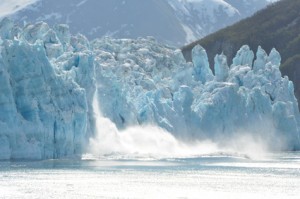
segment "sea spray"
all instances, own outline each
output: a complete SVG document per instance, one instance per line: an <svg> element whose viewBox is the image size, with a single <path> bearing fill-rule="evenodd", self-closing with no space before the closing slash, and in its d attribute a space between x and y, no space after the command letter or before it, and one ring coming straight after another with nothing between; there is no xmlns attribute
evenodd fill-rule
<svg viewBox="0 0 300 199"><path fill-rule="evenodd" d="M93 101L93 105L96 122L96 136L90 139L90 145L89 150L94 156L98 157L111 156L129 158L153 158L157 159L164 158L189 157L197 156L201 154L208 154L216 151L216 145L209 142L203 142L200 144L191 145L184 143L177 139L170 133L159 127L149 125L143 126L136 126L130 127L124 130L118 130L115 124L107 118L103 117L101 113L97 96L98 96L98 91L96 91Z"/></svg>
<svg viewBox="0 0 300 199"><path fill-rule="evenodd" d="M244 158L260 159L265 157L268 148L262 140L254 137L250 134L245 133L225 141L215 142L208 139L204 140L196 140L192 142L185 142L178 139L165 130L159 127L151 125L134 126L127 128L124 130L119 130L113 122L101 114L98 98L98 89L94 96L93 105L96 123L96 136L90 139L90 143L88 151L94 158L107 159L153 159L176 158L192 158L204 156L232 156Z"/></svg>

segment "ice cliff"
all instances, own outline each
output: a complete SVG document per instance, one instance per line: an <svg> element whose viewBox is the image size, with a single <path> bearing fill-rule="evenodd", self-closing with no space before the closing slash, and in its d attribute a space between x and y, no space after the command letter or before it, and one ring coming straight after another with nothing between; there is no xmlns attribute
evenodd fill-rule
<svg viewBox="0 0 300 199"><path fill-rule="evenodd" d="M243 46L237 53L232 65L228 67L225 55L216 55L215 59L214 74L210 69L206 53L202 47L196 46L193 50L193 63L186 63L180 50L159 44L151 38L141 38L136 40L103 38L89 42L83 35L72 36L67 26L59 24L52 28L45 23L30 24L21 28L5 18L0 25L0 159L42 159L81 155L88 143L89 138L95 136L95 116L92 104L95 93L100 105L101 113L115 123L120 130L135 125L156 125L165 129L173 134L178 138L186 141L199 139L222 140L228 137L234 138L238 133L250 133L268 141L277 150L299 149L299 131L300 119L293 84L287 77L282 78L279 70L280 55L274 48L269 55L260 47L255 56L248 46Z"/></svg>

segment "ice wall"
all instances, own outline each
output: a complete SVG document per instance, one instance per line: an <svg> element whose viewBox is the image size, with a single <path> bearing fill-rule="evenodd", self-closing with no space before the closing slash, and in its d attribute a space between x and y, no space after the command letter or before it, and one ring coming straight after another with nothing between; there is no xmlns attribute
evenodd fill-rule
<svg viewBox="0 0 300 199"><path fill-rule="evenodd" d="M155 125L163 128L182 141L201 140L224 141L245 133L255 135L260 139L265 140L276 150L289 149L299 149L299 113L292 83L286 77L282 78L279 70L280 55L274 48L268 56L262 48L257 49L256 58L248 46L243 46L234 59L233 64L229 68L225 55L215 56L215 75L210 69L205 50L197 45L193 50L193 63L186 63L180 51L160 44L151 38L140 38L136 40L103 38L90 42L82 35L71 36L66 25L57 25L51 29L46 23L29 24L24 27L19 27L5 18L0 24L0 150L0 159L42 159L81 155L87 145L89 138L94 136L96 128L94 111L92 106L96 87L98 91L96 98L99 103L102 115L114 122L119 130L138 125Z"/></svg>
<svg viewBox="0 0 300 199"><path fill-rule="evenodd" d="M16 26L9 20L5 19L0 24L1 43L0 68L0 80L1 84L0 101L0 159L32 159L55 158L69 156L80 155L87 139L90 119L89 110L90 96L93 95L94 86L94 62L92 54L88 49L87 42L78 36L70 39L67 28L63 26L56 27L56 32L49 28L47 24L43 23L27 26L22 29Z"/></svg>
<svg viewBox="0 0 300 199"><path fill-rule="evenodd" d="M155 124L171 132L177 137L187 141L209 139L215 141L235 139L234 137L244 133L254 135L260 140L265 140L272 149L278 150L299 148L299 112L297 108L297 101L294 95L293 83L289 81L287 77L282 78L279 68L281 57L274 48L268 56L263 49L259 48L254 61L254 53L245 45L239 50L230 68L224 55L215 55L215 75L211 72L205 50L197 45L193 50L193 63L186 63L180 51L160 45L148 39L130 40L121 40L103 39L93 41L92 45L99 61L96 61L99 89L99 98L103 115L109 118L121 129L132 125Z"/></svg>

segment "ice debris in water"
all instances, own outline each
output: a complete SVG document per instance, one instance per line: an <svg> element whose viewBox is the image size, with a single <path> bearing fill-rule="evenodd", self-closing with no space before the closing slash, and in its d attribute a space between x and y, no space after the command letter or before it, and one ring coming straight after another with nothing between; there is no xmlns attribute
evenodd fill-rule
<svg viewBox="0 0 300 199"><path fill-rule="evenodd" d="M140 38L136 40L103 38L90 42L82 35L71 36L67 25L57 25L53 28L42 22L19 27L6 18L0 24L0 83L1 87L0 98L0 159L42 159L81 155L87 145L89 139L96 132L95 117L92 101L97 88L101 113L115 123L118 128L122 129L135 125L156 125L165 129L180 139L187 140L207 139L214 140L229 138L239 132L247 132L255 134L271 143L275 149L299 149L299 113L292 82L286 77L282 78L279 68L280 62L280 55L274 48L268 56L264 50L259 48L254 62L254 54L248 46L243 46L233 60L233 64L229 68L225 55L215 56L215 77L210 68L205 50L200 45L193 48L193 63L186 63L180 50L159 44L151 38ZM279 142L285 143L284 148L279 148Z"/></svg>

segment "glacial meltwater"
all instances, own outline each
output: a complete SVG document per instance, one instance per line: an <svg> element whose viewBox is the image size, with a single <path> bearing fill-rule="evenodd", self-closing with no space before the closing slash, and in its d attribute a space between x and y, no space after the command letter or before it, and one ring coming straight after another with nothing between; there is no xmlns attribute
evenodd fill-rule
<svg viewBox="0 0 300 199"><path fill-rule="evenodd" d="M190 158L168 159L116 159L112 157L97 159L86 157L80 160L57 160L33 161L0 161L0 198L81 198L223 198L265 198L300 198L300 153L293 152L288 153L269 154L261 160L250 159L246 156L231 154L213 154Z"/></svg>

